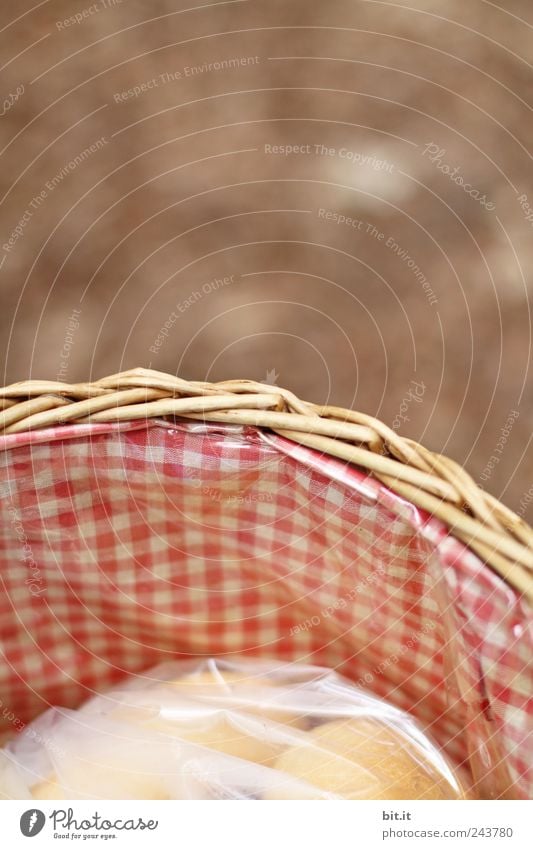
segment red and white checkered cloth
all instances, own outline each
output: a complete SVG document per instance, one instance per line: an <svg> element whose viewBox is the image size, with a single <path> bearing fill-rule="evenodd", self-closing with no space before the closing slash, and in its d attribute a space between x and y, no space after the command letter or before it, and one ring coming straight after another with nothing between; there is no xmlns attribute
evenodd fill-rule
<svg viewBox="0 0 533 849"><path fill-rule="evenodd" d="M523 798L533 797L533 614L504 582L447 532L443 526L356 469L285 440L250 428L140 422L121 425L68 426L0 438L0 551L2 592L0 600L0 715L5 733L18 729L51 704L71 707L122 678L172 656L244 654L327 665L417 716L457 763L469 758L475 774L490 779L496 794L507 792Z"/></svg>

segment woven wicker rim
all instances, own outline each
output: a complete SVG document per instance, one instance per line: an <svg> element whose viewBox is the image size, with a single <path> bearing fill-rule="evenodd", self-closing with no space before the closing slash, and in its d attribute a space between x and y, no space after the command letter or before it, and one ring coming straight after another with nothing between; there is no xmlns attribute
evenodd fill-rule
<svg viewBox="0 0 533 849"><path fill-rule="evenodd" d="M247 380L233 380L217 383L189 381L157 371L137 368L92 382L69 385L61 382L33 380L21 382L0 389L0 433L13 434L57 425L112 422L169 416L212 422L221 422L266 428L291 440L364 469L397 493L444 522L451 532L533 604L533 530L523 520L488 493L480 489L461 466L444 456L430 452L418 443L400 436L391 428L369 415L337 407L317 405L302 401L288 390Z"/></svg>

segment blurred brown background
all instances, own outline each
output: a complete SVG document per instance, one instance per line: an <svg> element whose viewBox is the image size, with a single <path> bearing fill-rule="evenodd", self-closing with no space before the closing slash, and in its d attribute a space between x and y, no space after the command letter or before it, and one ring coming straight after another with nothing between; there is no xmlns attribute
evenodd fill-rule
<svg viewBox="0 0 533 849"><path fill-rule="evenodd" d="M444 0L385 2L378 0L240 0L192 5L190 0L3 1L0 11L1 88L0 329L6 383L32 376L77 381L141 365L200 379L243 377L280 382L310 400L357 407L466 464L478 482L533 521L532 400L530 366L533 227L532 111L533 11L530 1Z"/></svg>

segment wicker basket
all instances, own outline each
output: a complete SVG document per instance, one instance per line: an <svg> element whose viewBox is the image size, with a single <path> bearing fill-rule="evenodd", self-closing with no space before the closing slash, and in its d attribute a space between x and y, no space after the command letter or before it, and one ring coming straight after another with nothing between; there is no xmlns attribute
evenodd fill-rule
<svg viewBox="0 0 533 849"><path fill-rule="evenodd" d="M0 390L5 526L0 556L4 564L21 566L4 573L6 673L0 694L8 731L19 728L48 703L77 704L87 692L114 681L127 669L141 669L163 653L254 652L327 663L418 715L457 761L468 761L482 795L525 798L533 793L531 722L531 629L533 622L533 529L478 486L460 466L406 438L367 414L303 402L287 390L250 381L192 382L151 370L136 369L89 383L69 385L52 381L25 381ZM133 564L127 591L98 610L99 630L92 645L86 632L102 595L90 565L106 563L105 578L128 557ZM227 588L239 573L219 566L237 560L278 563L280 539L287 569L271 566L260 591L256 572L243 571L241 591ZM179 561L179 580L159 596L157 563L174 568ZM222 583L232 604L203 606L200 592ZM186 543L176 555L174 511L187 516ZM124 594L152 612L132 625L132 611L124 609ZM240 632L229 626L229 610L238 597ZM184 628L167 629L163 617L178 617ZM205 567L200 588L195 568L200 561L216 567ZM342 564L352 560L351 591ZM106 500L91 498L91 487L106 494ZM206 528L201 541L197 533L200 517ZM78 631L80 609L88 619ZM270 598L277 610L263 613Z"/></svg>

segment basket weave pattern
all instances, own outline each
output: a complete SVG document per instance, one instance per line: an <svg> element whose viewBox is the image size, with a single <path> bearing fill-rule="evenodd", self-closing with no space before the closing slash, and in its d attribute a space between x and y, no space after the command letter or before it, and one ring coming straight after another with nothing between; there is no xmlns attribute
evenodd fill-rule
<svg viewBox="0 0 533 849"><path fill-rule="evenodd" d="M288 390L251 381L233 380L214 384L190 381L155 371L138 368L93 382L70 385L53 381L25 381L0 389L0 431L7 435L68 424L123 422L171 416L210 422L221 422L266 428L295 442L362 468L395 492L442 521L456 538L461 540L533 604L533 531L526 523L487 492L481 490L463 468L445 456L433 453L414 441L401 437L391 428L369 415L332 406L321 406L302 401Z"/></svg>

